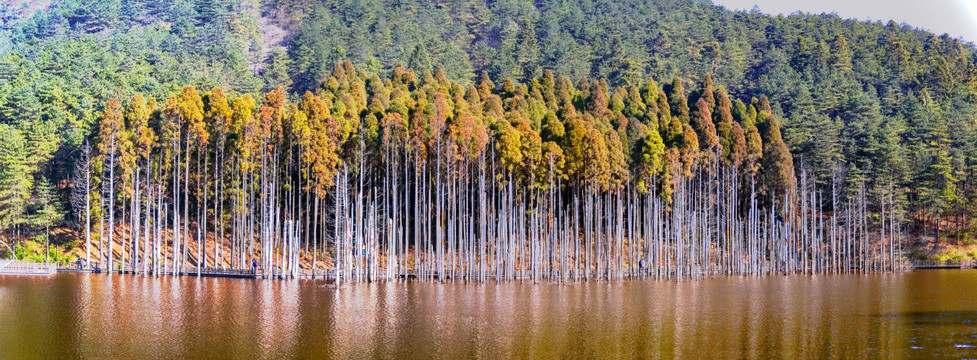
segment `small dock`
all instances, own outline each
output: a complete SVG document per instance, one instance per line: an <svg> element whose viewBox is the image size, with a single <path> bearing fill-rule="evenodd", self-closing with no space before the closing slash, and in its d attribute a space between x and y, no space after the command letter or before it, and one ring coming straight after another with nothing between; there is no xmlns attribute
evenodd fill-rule
<svg viewBox="0 0 977 360"><path fill-rule="evenodd" d="M57 268L55 264L25 262L14 260L0 260L0 275L21 275L44 276L51 276L57 273Z"/></svg>
<svg viewBox="0 0 977 360"><path fill-rule="evenodd" d="M943 262L935 261L912 261L912 269L972 269L977 268L977 261L971 260L960 260L958 261L947 261Z"/></svg>
<svg viewBox="0 0 977 360"><path fill-rule="evenodd" d="M263 274L260 270L256 273L250 270L235 269L205 268L201 268L198 273L197 267L184 267L175 271L175 275L182 276L216 277L231 278L257 278ZM143 275L152 274L164 276L174 275L174 270L171 266L155 272L151 268L147 273L140 267L133 268L127 267L124 269L116 269L111 272L115 274L136 275ZM97 266L81 268L77 267L56 268L56 272L75 273L109 273L108 270Z"/></svg>

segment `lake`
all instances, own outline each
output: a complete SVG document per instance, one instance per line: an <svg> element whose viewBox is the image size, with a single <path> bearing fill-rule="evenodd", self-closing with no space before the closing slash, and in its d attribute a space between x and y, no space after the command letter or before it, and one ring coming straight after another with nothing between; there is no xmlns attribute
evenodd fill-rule
<svg viewBox="0 0 977 360"><path fill-rule="evenodd" d="M277 281L242 279L60 273L54 277L0 276L0 358L303 358L722 358L977 358L977 270L920 270L907 273L800 276L728 277L689 281L641 280L622 282L586 282L569 285L521 282L483 284L408 282L345 284L337 290L321 280Z"/></svg>

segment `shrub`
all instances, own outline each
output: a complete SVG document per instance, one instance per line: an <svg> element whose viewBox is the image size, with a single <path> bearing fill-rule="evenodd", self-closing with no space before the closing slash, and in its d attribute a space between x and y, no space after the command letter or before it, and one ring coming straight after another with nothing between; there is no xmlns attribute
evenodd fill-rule
<svg viewBox="0 0 977 360"><path fill-rule="evenodd" d="M41 241L27 240L20 242L15 245L15 253L18 260L30 262L45 262L47 254L44 249L42 237ZM48 249L50 258L50 262L62 266L66 266L76 258L66 253L54 245L50 245Z"/></svg>
<svg viewBox="0 0 977 360"><path fill-rule="evenodd" d="M955 247L949 247L942 253L936 255L936 261L943 263L954 261L959 261L963 260L968 259L969 255L965 252Z"/></svg>

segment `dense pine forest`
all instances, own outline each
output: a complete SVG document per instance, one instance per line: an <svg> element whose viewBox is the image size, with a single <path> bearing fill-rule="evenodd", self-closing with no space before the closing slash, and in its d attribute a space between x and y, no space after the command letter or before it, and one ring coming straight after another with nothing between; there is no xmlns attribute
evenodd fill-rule
<svg viewBox="0 0 977 360"><path fill-rule="evenodd" d="M283 274L315 271L347 279L389 277L410 273L433 278L612 278L638 274L681 277L725 273L750 274L894 269L911 256L974 257L956 250L974 242L977 58L973 44L899 25L851 21L828 15L771 16L729 11L701 1L674 0L649 2L392 2L122 1L4 2L0 13L0 237L4 251L45 260L36 245L53 238L55 260L66 261L60 249L71 248L82 259L113 268L161 273L187 267L250 268L252 260Z"/></svg>

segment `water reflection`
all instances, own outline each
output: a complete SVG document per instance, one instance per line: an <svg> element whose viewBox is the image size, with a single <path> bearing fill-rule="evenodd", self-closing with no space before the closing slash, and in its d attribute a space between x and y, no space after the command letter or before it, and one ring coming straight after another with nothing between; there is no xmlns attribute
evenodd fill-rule
<svg viewBox="0 0 977 360"><path fill-rule="evenodd" d="M523 283L484 284L399 282L344 285L338 289L320 280L281 281L61 274L52 278L0 277L0 358L185 358L608 358L877 358L977 357L977 302L972 297L977 271L947 270L900 274L717 278L692 282L638 281L617 283L587 282L567 286Z"/></svg>

